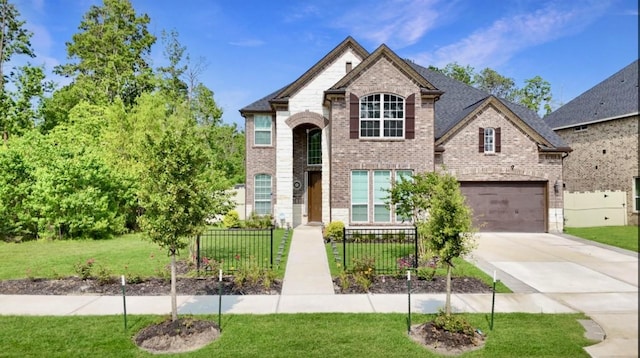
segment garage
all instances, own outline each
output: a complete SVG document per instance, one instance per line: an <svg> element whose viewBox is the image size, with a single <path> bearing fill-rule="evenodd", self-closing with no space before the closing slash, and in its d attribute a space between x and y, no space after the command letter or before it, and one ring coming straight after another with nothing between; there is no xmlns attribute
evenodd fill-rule
<svg viewBox="0 0 640 358"><path fill-rule="evenodd" d="M474 224L479 231L490 232L546 232L546 182L461 182L461 190L466 199L467 204L473 209L474 219Z"/></svg>

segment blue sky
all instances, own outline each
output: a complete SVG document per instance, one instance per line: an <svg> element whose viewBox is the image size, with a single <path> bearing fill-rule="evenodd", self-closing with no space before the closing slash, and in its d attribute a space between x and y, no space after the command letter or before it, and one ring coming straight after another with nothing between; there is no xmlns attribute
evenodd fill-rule
<svg viewBox="0 0 640 358"><path fill-rule="evenodd" d="M216 101L224 110L223 121L244 125L238 109L295 80L350 34L370 53L384 42L402 58L409 58L422 65L443 66L450 62L473 66L477 71L489 67L515 80L517 86L523 86L524 80L539 75L551 83L555 104L566 103L638 58L638 2L634 0L397 0L364 1L314 0L305 1L283 0L242 1L214 0L131 0L138 14L146 13L152 18L148 29L159 38L162 30L176 30L192 59L205 58L208 66L199 79L214 91ZM77 30L83 15L91 5L103 3L97 0L9 0L17 6L27 26L35 34L31 41L38 57L31 63L44 65L50 71L55 65L68 62L65 44ZM161 41L157 40L151 55L153 67L164 65ZM59 84L67 83L65 79L53 78Z"/></svg>

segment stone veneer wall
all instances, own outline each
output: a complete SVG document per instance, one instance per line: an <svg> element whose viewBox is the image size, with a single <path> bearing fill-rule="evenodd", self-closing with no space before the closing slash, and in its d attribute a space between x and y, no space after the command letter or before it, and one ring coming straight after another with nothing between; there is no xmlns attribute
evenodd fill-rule
<svg viewBox="0 0 640 358"><path fill-rule="evenodd" d="M563 206L562 185L562 153L539 153L536 143L503 114L498 111L495 107L490 105L480 112L465 126L444 143L445 150L442 154L442 165L438 169L448 171L461 181L547 181L548 205L548 231L562 232L563 222L562 210ZM478 132L481 127L488 127L501 128L501 152L493 154L486 154L478 151ZM557 181L558 190L553 189Z"/></svg>
<svg viewBox="0 0 640 358"><path fill-rule="evenodd" d="M381 58L357 78L347 89L346 99L334 100L331 104L331 129L332 133L331 152L331 221L341 220L347 225L351 222L349 216L351 171L358 169L384 169L388 170L409 169L420 172L434 169L434 121L433 100L425 100L421 99L418 87L385 58ZM389 93L399 95L405 98L412 94L416 94L415 123L415 139L349 139L349 105L348 100L350 92L359 97L376 93Z"/></svg>
<svg viewBox="0 0 640 358"><path fill-rule="evenodd" d="M639 115L627 117L588 125L586 130L577 131L573 128L562 129L556 131L573 150L564 161L564 173L565 189L569 192L618 191L626 191L628 224L638 225L638 212L633 210L634 203L633 192L633 178L640 176L638 165L639 159L638 155Z"/></svg>
<svg viewBox="0 0 640 358"><path fill-rule="evenodd" d="M275 167L275 158L276 160L275 149L276 142L275 133L275 120L272 124L272 146L254 146L254 126L253 115L247 115L245 122L245 133L246 147L245 169L246 175L245 182L245 189L246 201L245 214L247 218L253 212L254 192L254 187L255 175L260 174L268 174L272 176L272 192L275 193L277 185ZM272 202L272 208L274 203Z"/></svg>

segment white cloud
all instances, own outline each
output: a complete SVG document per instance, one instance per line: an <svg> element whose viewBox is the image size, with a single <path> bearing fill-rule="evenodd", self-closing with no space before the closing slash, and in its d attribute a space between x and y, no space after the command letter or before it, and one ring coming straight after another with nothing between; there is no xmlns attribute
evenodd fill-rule
<svg viewBox="0 0 640 358"><path fill-rule="evenodd" d="M445 6L438 0L395 0L377 2L373 5L367 2L356 5L332 23L334 27L347 29L347 31L357 39L364 38L379 44L384 43L394 48L402 48L416 43L431 29L437 24L437 20L441 15L439 11Z"/></svg>
<svg viewBox="0 0 640 358"><path fill-rule="evenodd" d="M521 51L553 40L562 37L577 33L587 26L596 18L604 13L603 9L608 6L608 2L571 2L561 3L572 7L563 7L551 2L539 9L528 13L521 13L514 16L504 17L495 21L489 27L480 29L457 42L439 48L433 52L421 53L413 56L418 62L438 66L442 66L451 62L470 65L477 68L489 67L494 68L509 61L512 56Z"/></svg>
<svg viewBox="0 0 640 358"><path fill-rule="evenodd" d="M265 43L264 41L257 39L248 39L244 40L236 41L229 42L230 45L240 47L258 47L264 45Z"/></svg>

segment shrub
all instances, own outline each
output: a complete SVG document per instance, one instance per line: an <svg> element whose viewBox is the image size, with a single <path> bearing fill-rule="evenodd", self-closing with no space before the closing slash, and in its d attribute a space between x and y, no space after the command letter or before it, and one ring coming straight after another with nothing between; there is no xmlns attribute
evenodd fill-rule
<svg viewBox="0 0 640 358"><path fill-rule="evenodd" d="M223 227L228 229L231 228L239 228L241 224L241 223L238 212L235 210L231 210L224 216L222 221Z"/></svg>
<svg viewBox="0 0 640 358"><path fill-rule="evenodd" d="M257 229L271 228L273 225L273 219L271 215L259 215L254 212L253 211L246 221L245 226L248 228L259 228Z"/></svg>
<svg viewBox="0 0 640 358"><path fill-rule="evenodd" d="M470 336L474 334L474 329L468 321L464 317L457 315L451 315L447 316L444 312L440 311L438 315L434 318L433 323L437 328L444 329L450 332L458 333L462 333Z"/></svg>
<svg viewBox="0 0 640 358"><path fill-rule="evenodd" d="M109 284L115 282L115 278L112 275L112 273L110 269L103 265L99 265L98 268L97 272L95 276L98 284L101 285Z"/></svg>
<svg viewBox="0 0 640 358"><path fill-rule="evenodd" d="M341 221L331 221L324 229L324 237L336 241L342 241L344 237L344 230L345 224Z"/></svg>
<svg viewBox="0 0 640 358"><path fill-rule="evenodd" d="M82 263L83 262L77 262L74 266L74 270L79 276L82 280L85 280L91 277L93 265L95 264L95 259L91 258Z"/></svg>

